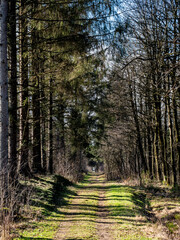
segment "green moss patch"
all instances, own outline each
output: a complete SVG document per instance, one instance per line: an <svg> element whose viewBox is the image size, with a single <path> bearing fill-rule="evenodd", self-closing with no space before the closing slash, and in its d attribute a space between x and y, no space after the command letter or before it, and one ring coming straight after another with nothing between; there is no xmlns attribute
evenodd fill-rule
<svg viewBox="0 0 180 240"><path fill-rule="evenodd" d="M166 225L168 229L170 232L170 233L174 233L177 229L178 231L178 226L173 222L167 222Z"/></svg>
<svg viewBox="0 0 180 240"><path fill-rule="evenodd" d="M119 184L109 183L107 187L107 193L106 195L109 209L109 213L116 222L113 227L113 235L114 233L113 239L130 240L143 240L158 239L155 235L146 230L151 227L151 223L147 219L149 212L149 203L144 192L137 187L132 187Z"/></svg>
<svg viewBox="0 0 180 240"><path fill-rule="evenodd" d="M12 235L14 240L23 239L53 239L59 227L60 221L65 217L61 210L61 206L67 205L69 197L75 195L75 192L68 190L67 186L73 185L68 180L60 176L39 176L30 180L28 184L29 194L28 204L25 205L21 212L20 221L16 223L15 227L12 231Z"/></svg>

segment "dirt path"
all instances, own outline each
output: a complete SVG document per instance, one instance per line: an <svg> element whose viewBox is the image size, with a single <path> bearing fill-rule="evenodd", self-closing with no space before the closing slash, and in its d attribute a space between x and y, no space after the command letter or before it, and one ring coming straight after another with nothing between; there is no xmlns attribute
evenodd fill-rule
<svg viewBox="0 0 180 240"><path fill-rule="evenodd" d="M60 227L55 239L62 240L78 239L78 240L82 239L103 240L111 240L111 225L115 222L109 216L108 209L106 205L106 193L104 177L100 175L101 176L91 176L88 181L81 185L77 192L77 196L75 196L67 207L63 209L63 214L65 214L65 219L61 222Z"/></svg>
<svg viewBox="0 0 180 240"><path fill-rule="evenodd" d="M99 238L97 239L102 240L110 240L112 235L112 230L111 226L116 222L109 216L109 210L108 210L106 194L105 181L103 180L98 180L99 184L102 186L100 190L99 191L99 198L97 216L98 216L97 221L97 234Z"/></svg>
<svg viewBox="0 0 180 240"><path fill-rule="evenodd" d="M55 240L131 240L151 240L149 239L158 240L158 239L165 240L170 239L162 227L158 223L152 222L146 209L146 201L142 192L140 192L138 188L126 186L113 182L109 183L105 182L103 175L97 176L94 175L89 177L86 181L76 187L76 191L77 195L72 198L67 206L61 208L62 213L65 217L61 221Z"/></svg>

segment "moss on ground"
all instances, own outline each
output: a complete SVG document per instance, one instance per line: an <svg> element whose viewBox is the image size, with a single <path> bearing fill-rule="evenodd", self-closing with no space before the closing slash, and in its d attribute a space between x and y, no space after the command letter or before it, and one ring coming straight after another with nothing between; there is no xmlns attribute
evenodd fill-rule
<svg viewBox="0 0 180 240"><path fill-rule="evenodd" d="M21 212L20 220L15 224L12 230L11 235L14 240L23 239L53 239L59 227L59 223L64 217L61 207L67 204L70 194L71 196L75 195L75 192L67 189L67 185L68 186L72 185L68 180L60 176L39 176L29 181L28 186L30 192L30 196L28 201L28 205L25 205Z"/></svg>
<svg viewBox="0 0 180 240"><path fill-rule="evenodd" d="M170 233L174 233L177 229L178 231L178 226L173 222L167 222L166 225Z"/></svg>
<svg viewBox="0 0 180 240"><path fill-rule="evenodd" d="M158 239L146 230L147 228L151 227L151 223L148 222L147 217L149 213L149 203L146 197L145 193L136 187L125 186L120 184L109 183L107 186L107 191L106 196L107 198L109 211L112 218L116 220L116 224L114 224L113 229L113 235L114 233L113 239L130 240L143 240Z"/></svg>

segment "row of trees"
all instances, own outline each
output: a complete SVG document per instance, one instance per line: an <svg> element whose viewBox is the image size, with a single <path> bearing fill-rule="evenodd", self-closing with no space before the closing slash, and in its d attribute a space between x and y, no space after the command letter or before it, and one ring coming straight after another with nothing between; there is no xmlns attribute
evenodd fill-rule
<svg viewBox="0 0 180 240"><path fill-rule="evenodd" d="M1 97L0 102L0 195L1 222L4 226L4 232L8 231L9 222L19 213L19 202L26 202L20 179L32 177L36 174L60 174L76 182L81 178L89 157L94 157L100 139L101 139L105 124L103 108L108 90L108 81L104 78L106 70L104 61L105 55L102 46L106 41L105 47L108 47L111 34L115 27L114 23L110 22L110 16L115 14L113 10L118 1L93 1L85 0L81 1L41 0L0 0L0 93Z"/></svg>
<svg viewBox="0 0 180 240"><path fill-rule="evenodd" d="M25 0L15 1L1 0L1 22L0 66L1 102L1 151L0 166L2 178L5 185L1 189L6 189L8 182L16 186L20 175L27 177L31 176L35 173L59 173L76 181L80 179L88 158L98 161L105 160L107 179L114 179L137 174L142 178L142 171L151 178L177 185L179 180L180 163L179 102L179 66L180 48L179 41L180 17L179 0L166 0L156 1L146 0L126 2L122 13L117 1L97 1ZM119 16L123 16L126 21L119 22ZM8 196L6 190L3 196Z"/></svg>
<svg viewBox="0 0 180 240"><path fill-rule="evenodd" d="M5 167L9 161L10 176L16 176L20 173L25 176L30 176L34 173L59 172L72 176L74 180L78 179L83 165L82 160L87 154L90 144L100 137L102 127L104 123L100 109L106 95L107 83L103 79L105 68L103 62L103 51L100 45L109 35L111 28L106 26L108 19L113 12L114 2L97 1L69 1L65 2L52 0L43 1L20 0L22 1L1 1L2 19L1 27L5 26L6 30L1 33L1 39L6 38L8 46L3 44L4 52L8 48L9 84L8 98L9 102L9 122L7 109L7 82L3 85L6 89L1 92L4 97L1 104L2 108L2 128L1 151L4 155L1 158ZM1 55L2 67L7 68L7 60L3 61L3 55ZM2 81L8 77L2 76ZM5 15L8 10L8 19Z"/></svg>
<svg viewBox="0 0 180 240"><path fill-rule="evenodd" d="M88 161L93 166L102 167L101 162L105 161L105 172L108 179L116 179L138 175L141 183L144 176L150 179L169 183L175 186L179 185L180 167L180 84L179 66L180 60L180 6L178 0L141 0L125 1L123 10L119 6L119 0L97 0L65 1L59 0L0 0L0 107L0 177L1 215L5 230L9 216L13 218L19 209L17 200L21 194L19 177L31 177L35 174L57 173L76 182L80 179Z"/></svg>
<svg viewBox="0 0 180 240"><path fill-rule="evenodd" d="M103 157L106 157L107 175L110 179L139 173L141 179L142 171L152 179L154 179L167 182L171 184L177 185L179 181L180 163L180 124L179 120L180 108L180 77L179 73L180 53L180 44L179 40L180 32L180 8L179 1L170 1L166 0L158 1L137 1L135 0L126 7L130 10L125 14L129 21L129 29L125 37L125 49L126 53L119 63L120 53L117 51L116 60L111 76L113 81L112 88L112 92L109 97L110 101L115 104L111 111L115 117L115 122L109 128L107 134L109 140L104 143L103 152L109 153Z"/></svg>

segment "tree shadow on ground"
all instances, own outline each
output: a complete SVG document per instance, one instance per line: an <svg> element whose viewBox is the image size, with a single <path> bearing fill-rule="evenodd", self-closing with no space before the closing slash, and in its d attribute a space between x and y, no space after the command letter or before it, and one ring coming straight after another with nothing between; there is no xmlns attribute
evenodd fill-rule
<svg viewBox="0 0 180 240"><path fill-rule="evenodd" d="M54 181L47 181L44 179L36 177L36 180L48 183L50 185L49 189L45 189L35 186L33 186L33 192L39 197L38 200L41 199L46 199L47 203L53 207L54 205L59 206L61 206L67 204L67 201L64 200L64 198L69 196L78 195L73 191L68 189L67 187L73 185L73 183L61 176L57 175L54 176ZM41 206L45 208L49 208L50 207L45 205L40 201L37 202L37 200L33 198L32 205L34 205L38 204L38 206Z"/></svg>
<svg viewBox="0 0 180 240"><path fill-rule="evenodd" d="M30 186L32 194L32 198L31 196L29 203L29 206L36 207L40 207L41 209L41 216L38 217L41 219L43 219L47 217L47 216L51 216L52 213L61 213L58 209L62 206L66 206L68 203L68 197L78 195L73 191L67 188L70 186L73 186L73 183L63 177L59 175L55 175L53 180L47 180L41 177L37 177L37 176L33 179L31 179L32 183L32 185ZM40 184L36 184L37 182L39 183L40 181Z"/></svg>
<svg viewBox="0 0 180 240"><path fill-rule="evenodd" d="M106 186L98 185L96 180L95 185L85 186L81 186L82 189L86 191L86 190L91 189L91 190L106 191L112 189L116 190L116 188L118 192L125 192L126 188L131 192L131 196L126 196L126 197L119 195L115 194L111 196L110 200L113 201L126 201L133 202L135 206L134 210L130 209L129 209L125 206L107 206L106 208L113 211L115 217L119 215L124 216L128 216L134 217L137 213L142 215L145 216L149 216L150 203L148 201L145 193L140 192L141 188L137 186L134 187L126 185L114 185ZM82 194L77 197L80 199L87 199L85 198L96 200L106 201L108 200L103 200L103 198L95 196L96 195L84 195ZM84 209L92 207L93 206L87 205L81 205L77 204L77 206L81 208L79 209ZM100 207L98 205L98 211L100 211ZM76 207L75 204L74 207Z"/></svg>
<svg viewBox="0 0 180 240"><path fill-rule="evenodd" d="M150 216L149 209L150 211L150 203L148 199L147 198L145 193L137 192L133 192L133 194L131 198L132 202L134 203L137 208L137 209L141 215L148 217Z"/></svg>
<svg viewBox="0 0 180 240"><path fill-rule="evenodd" d="M138 187L122 186L118 185L108 186L104 186L98 185L96 180L96 186L84 186L80 187L85 191L88 189L92 189L92 188L99 191L103 191L109 189L116 188L120 192L125 192L127 187L129 192L131 192L131 196L115 195L117 194L111 195L111 199L103 199L103 197L98 197L95 195L87 195L89 194L84 195L83 192L76 197L79 199L90 199L104 201L117 201L121 202L122 200L122 204L117 206L115 205L106 206L107 213L108 212L112 212L112 216L121 217L125 217L127 221L132 221L126 217L135 217L137 214L145 216L149 216L149 212L148 212L150 204L148 202L145 194L137 191L139 189ZM68 221L77 221L78 219L90 217L97 217L97 212L99 213L104 212L104 207L91 205L89 204L72 204L72 202L69 206L70 210L71 208L76 211L74 212L63 212L61 213L65 215L70 218L72 219ZM124 200L127 204L127 202L131 202L136 206L132 209L133 208L128 208L123 202ZM64 219L63 221L67 221L67 220ZM93 219L90 221L94 221ZM73 219L76 218L76 220Z"/></svg>

